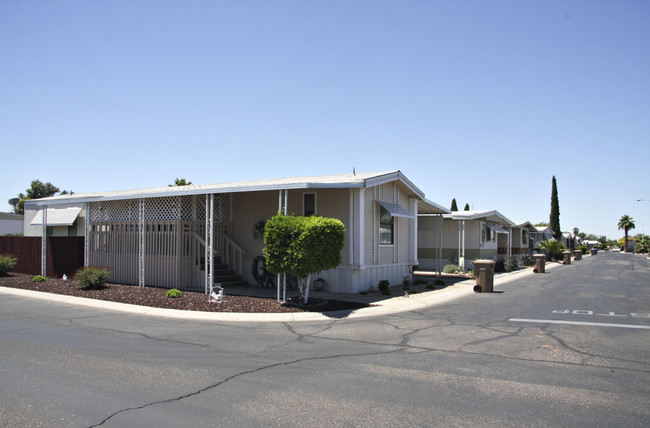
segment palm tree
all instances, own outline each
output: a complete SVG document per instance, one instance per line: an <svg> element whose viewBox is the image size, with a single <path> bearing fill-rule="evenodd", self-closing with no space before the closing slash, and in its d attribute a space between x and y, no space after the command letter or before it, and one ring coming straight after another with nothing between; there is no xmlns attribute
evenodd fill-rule
<svg viewBox="0 0 650 428"><path fill-rule="evenodd" d="M191 182L187 182L184 178L178 179L180 178L176 178L174 184L170 184L169 187L182 186L190 185L193 183Z"/></svg>
<svg viewBox="0 0 650 428"><path fill-rule="evenodd" d="M618 229L624 229L625 233L625 246L624 251L627 252L628 250L628 233L629 229L634 229L635 227L634 219L632 218L628 215L623 215L619 221L618 224Z"/></svg>

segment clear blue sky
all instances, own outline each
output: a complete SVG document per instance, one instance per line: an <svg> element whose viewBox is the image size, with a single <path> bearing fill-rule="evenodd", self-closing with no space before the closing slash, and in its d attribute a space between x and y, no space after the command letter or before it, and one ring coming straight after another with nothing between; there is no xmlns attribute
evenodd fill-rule
<svg viewBox="0 0 650 428"><path fill-rule="evenodd" d="M178 177L200 184L280 177L399 169L434 201L448 207L455 196L461 209L467 202L475 209L496 209L513 221L549 221L552 175L558 182L562 229L618 237L617 220L625 213L636 219L638 232L650 233L650 202L637 202L636 198L650 198L650 1L580 1L384 1L326 0L118 1L0 0L0 142L2 149L0 210L10 211L5 201L24 191L35 178L78 193L82 192L164 186Z"/></svg>

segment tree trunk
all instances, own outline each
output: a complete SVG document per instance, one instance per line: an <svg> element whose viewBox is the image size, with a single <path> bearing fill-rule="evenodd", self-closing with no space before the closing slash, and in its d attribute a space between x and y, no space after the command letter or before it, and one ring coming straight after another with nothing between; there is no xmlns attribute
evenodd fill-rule
<svg viewBox="0 0 650 428"><path fill-rule="evenodd" d="M300 303L304 305L307 304L308 300L309 292L309 286L310 282L311 274L309 274L305 277L298 277L298 286L300 297Z"/></svg>

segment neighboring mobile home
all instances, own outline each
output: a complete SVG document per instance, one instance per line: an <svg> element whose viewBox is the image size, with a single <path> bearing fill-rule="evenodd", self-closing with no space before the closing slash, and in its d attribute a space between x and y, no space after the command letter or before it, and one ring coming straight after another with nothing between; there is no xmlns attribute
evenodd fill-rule
<svg viewBox="0 0 650 428"><path fill-rule="evenodd" d="M473 211L453 211L442 216L442 239L440 260L436 256L436 237L429 231L419 226L418 241L418 258L423 269L441 269L440 262L444 265L452 263L468 269L472 268L472 259L493 259L500 255L507 256L509 252L509 233L507 229L515 224L496 210L486 211L471 210Z"/></svg>
<svg viewBox="0 0 650 428"><path fill-rule="evenodd" d="M250 267L255 257L261 255L264 246L262 235L264 222L281 211L288 214L321 216L337 218L346 226L345 246L342 251L342 263L338 268L318 274L328 282L328 291L354 293L365 290L384 279L397 284L408 274L411 266L417 264L417 213L441 214L449 211L425 198L423 193L399 171L330 175L207 185L193 185L97 193L63 195L25 202L26 223L37 225L40 212L40 232L36 233L33 226L29 231L33 236L49 233L43 226L42 213L46 206L46 224L49 228L51 216L66 218L67 226L81 228L86 238L85 265L107 266L111 271L111 282L205 291L214 280L214 271L224 262L250 283L254 283ZM71 207L82 207L71 224Z"/></svg>
<svg viewBox="0 0 650 428"><path fill-rule="evenodd" d="M533 245L531 234L531 230L536 230L532 223L527 221L516 223L510 230L510 243L511 241L510 255L515 257L524 255L528 255L532 253Z"/></svg>
<svg viewBox="0 0 650 428"><path fill-rule="evenodd" d="M0 236L7 235L14 235L23 233L23 215L16 214L12 213L8 213L0 212Z"/></svg>

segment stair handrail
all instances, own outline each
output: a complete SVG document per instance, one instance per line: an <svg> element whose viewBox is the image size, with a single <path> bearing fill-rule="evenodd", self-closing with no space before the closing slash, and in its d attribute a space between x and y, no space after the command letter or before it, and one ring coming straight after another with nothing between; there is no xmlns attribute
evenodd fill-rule
<svg viewBox="0 0 650 428"><path fill-rule="evenodd" d="M236 270L239 275L243 275L242 266L243 256L246 252L225 233L223 235L224 241L226 245L224 245L224 252L225 262L230 266L235 267L236 265Z"/></svg>

